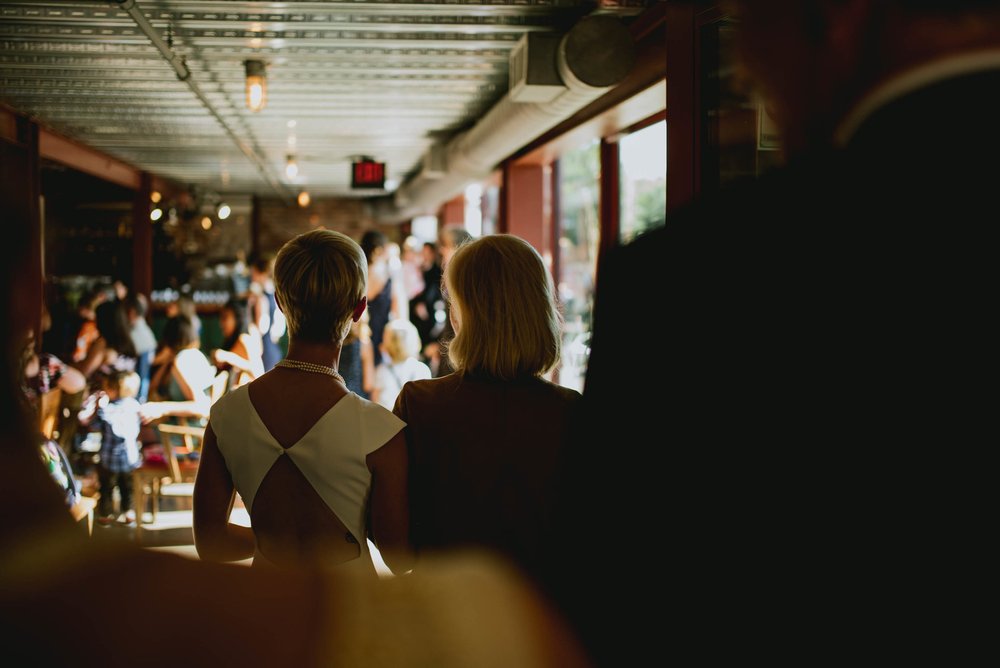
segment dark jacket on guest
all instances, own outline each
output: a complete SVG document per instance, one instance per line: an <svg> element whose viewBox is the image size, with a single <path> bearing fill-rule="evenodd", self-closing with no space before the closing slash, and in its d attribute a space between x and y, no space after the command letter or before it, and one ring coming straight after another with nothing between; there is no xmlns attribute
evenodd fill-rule
<svg viewBox="0 0 1000 668"><path fill-rule="evenodd" d="M406 437L409 451L411 540L419 552L459 548L485 548L497 551L528 571L534 571L546 533L550 530L551 509L557 465L567 438L572 410L581 395L573 391L533 377L510 382L464 374L453 374L442 378L407 383L398 398L394 413L407 422Z"/></svg>

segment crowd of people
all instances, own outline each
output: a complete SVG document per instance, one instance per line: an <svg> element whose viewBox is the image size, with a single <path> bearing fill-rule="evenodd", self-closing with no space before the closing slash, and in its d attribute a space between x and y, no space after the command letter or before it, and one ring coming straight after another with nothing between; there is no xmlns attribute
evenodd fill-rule
<svg viewBox="0 0 1000 668"><path fill-rule="evenodd" d="M669 661L856 661L861 658L960 660L989 636L966 600L986 579L990 465L975 446L989 433L988 393L969 377L983 373L995 330L988 317L993 227L997 101L982 93L1000 81L1000 12L989 2L805 2L739 3L745 64L760 82L786 137L789 166L672 214L666 226L601 259L587 387L582 397L541 378L559 358L558 317L549 273L536 250L517 238L499 235L442 244L442 285L452 337L440 354L453 373L404 383L391 411L349 390L341 353L375 300L381 343L396 339L392 286L378 238L362 243L323 229L290 240L275 260L273 300L288 324L289 351L271 371L231 391L207 410L189 394L196 376L177 372L177 402L209 418L195 495L195 543L206 562L254 557L255 569L224 568L141 551L98 552L71 535L64 502L39 461L24 418L0 433L6 455L2 539L0 609L15 610L0 627L7 656L30 663L41 647L60 659L99 635L112 613L133 600L132 576L155 571L144 592L158 602L139 620L124 625L110 662L136 663L150 651L142 631L191 612L190 591L198 591L198 625L187 646L189 662L278 665L627 665ZM130 351L95 323L76 364L118 367ZM502 555L520 570L513 576L491 562L437 560L469 545ZM82 621L54 643L41 623L56 611L77 610L87 601ZM398 578L372 579L365 538L376 543ZM23 295L9 288L0 297L9 322L25 322ZM670 319L649 333L634 326L653 301ZM107 386L106 406L127 404L135 379ZM15 405L13 354L2 359L3 398ZM171 334L171 360L193 350L191 331ZM248 504L251 528L228 521L236 493ZM13 225L7 286L17 270L18 227ZM393 362L414 348L392 343L386 354ZM648 290L651 266L662 282Z"/></svg>

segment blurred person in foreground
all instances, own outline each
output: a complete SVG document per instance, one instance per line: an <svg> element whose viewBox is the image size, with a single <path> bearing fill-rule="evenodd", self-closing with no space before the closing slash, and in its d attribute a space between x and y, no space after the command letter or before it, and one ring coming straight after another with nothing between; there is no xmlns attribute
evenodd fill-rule
<svg viewBox="0 0 1000 668"><path fill-rule="evenodd" d="M151 642L150 630L175 626L178 619L194 620L183 636L183 664L191 666L485 666L582 666L587 665L560 622L517 577L488 559L468 557L424 565L419 574L389 580L333 575L306 568L282 572L198 562L121 543L91 541L67 512L65 498L42 463L28 417L19 411L17 376L21 336L37 317L37 305L26 302L31 290L13 290L15 276L23 276L30 216L20 202L1 202L12 225L0 249L0 318L9 325L0 329L0 404L10 408L0 439L0 484L5 500L0 506L0 641L5 665L169 666L177 663L177 653L162 642ZM137 589L149 603L139 614L121 614L135 608Z"/></svg>
<svg viewBox="0 0 1000 668"><path fill-rule="evenodd" d="M600 663L615 665L670 650L670 634L697 644L704 660L731 652L777 660L929 652L946 624L940 617L957 604L941 594L945 574L961 589L970 564L955 570L954 557L973 560L987 502L973 476L985 466L955 449L980 442L989 429L983 389L998 330L987 306L995 302L997 153L1000 149L1000 97L984 93L1000 87L1000 7L995 1L784 1L739 3L743 59L783 129L788 166L669 216L665 227L610 255L600 265L593 345L575 451L568 460L546 582ZM621 354L634 346L634 314L648 312L650 295L634 286L647 284L649 267L658 266L656 349L641 365L621 364ZM608 464L642 445L636 465L618 471ZM602 546L597 530L610 528L627 542ZM638 548L654 537L663 542L649 563Z"/></svg>

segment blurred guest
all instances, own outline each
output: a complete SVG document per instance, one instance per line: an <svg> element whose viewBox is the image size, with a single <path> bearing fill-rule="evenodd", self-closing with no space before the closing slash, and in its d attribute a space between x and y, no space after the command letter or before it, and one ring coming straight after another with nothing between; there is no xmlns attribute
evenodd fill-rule
<svg viewBox="0 0 1000 668"><path fill-rule="evenodd" d="M118 372L105 377L102 390L89 397L78 417L84 426L99 425L102 434L98 475L100 483L100 496L98 512L98 522L103 525L111 524L115 518L113 499L115 488L120 494L120 504L117 519L122 524L134 524L136 516L132 501L132 473L139 465L140 405L136 399L142 383L139 374L132 372Z"/></svg>
<svg viewBox="0 0 1000 668"><path fill-rule="evenodd" d="M238 387L264 374L261 339L254 325L249 322L246 305L236 300L231 300L220 309L219 322L224 341L221 348L214 351L213 356L216 366L221 370L228 370L230 374L230 387Z"/></svg>
<svg viewBox="0 0 1000 668"><path fill-rule="evenodd" d="M86 388L86 380L80 371L67 365L56 357L48 353L37 354L34 334L30 333L23 349L21 364L21 386L25 397L33 408L38 410L40 396L57 388L68 394L78 394Z"/></svg>
<svg viewBox="0 0 1000 668"><path fill-rule="evenodd" d="M548 568L550 589L601 665L628 665L662 651L663 619L640 611L650 600L679 609L692 621L677 632L709 642L723 632L762 651L777 650L780 662L793 662L815 647L836 647L833 656L849 661L860 652L924 652L923 643L912 644L913 629L934 636L942 623L937 611L959 601L949 595L914 604L913 582L935 592L977 585L986 569L968 568L970 555L982 554L979 529L991 523L990 481L977 479L971 470L991 468L975 444L993 429L992 399L982 389L998 332L986 305L995 303L996 197L999 99L982 93L1000 86L1000 13L995 2L933 1L834 2L779 0L740 3L739 37L745 66L759 85L783 132L789 165L671 216L665 227L601 259L593 340L577 442L568 459ZM630 550L594 550L597 534L608 525L626 537L664 531L671 565L665 572L640 566ZM635 317L653 308L666 316L654 330L656 354L643 354L641 365L622 361L636 345ZM609 445L650 443L651 433L661 446L645 451L624 477L609 471ZM849 609L854 630L880 628L888 617L903 634L843 633L843 611ZM953 581L957 560L973 580ZM657 267L655 291L647 288L652 267ZM774 614L755 615L762 600Z"/></svg>
<svg viewBox="0 0 1000 668"><path fill-rule="evenodd" d="M279 343L286 331L285 317L279 309L275 296L275 288L272 276L272 262L263 258L259 258L251 263L251 280L249 304L249 314L250 320L260 334L262 341L262 358L264 370L269 371L281 360L282 352Z"/></svg>
<svg viewBox="0 0 1000 668"><path fill-rule="evenodd" d="M136 369L141 381L140 389L136 398L141 403L148 401L149 389L153 361L157 347L157 342L154 334L146 320L148 309L148 302L144 294L131 292L127 295L124 302L126 317L130 327L130 335L136 354Z"/></svg>
<svg viewBox="0 0 1000 668"><path fill-rule="evenodd" d="M421 265L423 287L422 291L411 300L411 320L417 328L423 346L428 346L431 342L436 342L438 337L444 329L446 317L445 302L441 292L441 268L437 259L437 250L435 244L425 243L421 250Z"/></svg>
<svg viewBox="0 0 1000 668"><path fill-rule="evenodd" d="M402 272L402 282L404 286L404 293L408 303L423 291L425 287L423 279L422 259L422 244L415 236L408 236L405 241L402 248L401 266Z"/></svg>
<svg viewBox="0 0 1000 668"><path fill-rule="evenodd" d="M348 391L337 369L342 343L352 322L359 320L366 307L367 261L360 247L346 235L326 230L318 230L295 237L279 251L275 265L276 295L290 327L289 356L263 377L226 395L214 406L205 438L194 498L195 543L203 560L226 561L254 557L254 565L286 568L325 567L351 562L358 571L374 573L367 546L368 528L390 568L407 568L406 448L401 431L405 424L388 411ZM237 490L250 512L252 528L230 524L229 517Z"/></svg>
<svg viewBox="0 0 1000 668"><path fill-rule="evenodd" d="M425 346L424 353L435 376L439 377L447 375L453 371L448 354L442 354L442 345L446 345L454 338L455 334L449 310L452 302L444 299L445 309L443 321L443 326L438 334L436 340ZM472 240L472 236L463 227L456 225L449 225L442 229L439 236L439 246L442 270L446 269L447 265L457 249Z"/></svg>
<svg viewBox="0 0 1000 668"><path fill-rule="evenodd" d="M387 360L376 369L374 388L371 399L389 409L393 408L399 393L407 382L432 378L429 368L417 359L420 349L420 339L416 328L407 320L398 319L390 322L386 327L382 344L384 356Z"/></svg>
<svg viewBox="0 0 1000 668"><path fill-rule="evenodd" d="M370 333L362 319L352 324L342 347L339 369L348 389L366 399L370 398L364 386L364 380L365 376L364 365L370 362L370 356L362 352L366 348L370 351Z"/></svg>
<svg viewBox="0 0 1000 668"><path fill-rule="evenodd" d="M77 361L76 366L88 379L99 370L109 373L113 370L135 370L137 362L137 354L131 336L131 328L124 303L116 301L107 301L96 308L95 324L98 336L92 341L83 359Z"/></svg>
<svg viewBox="0 0 1000 668"><path fill-rule="evenodd" d="M367 295L368 303L369 327L371 331L371 340L375 367L382 363L381 345L385 326L389 322L391 313L396 311L394 304L393 281L390 273L387 237L378 231L370 230L364 234L360 243L368 262L368 273L369 279Z"/></svg>
<svg viewBox="0 0 1000 668"><path fill-rule="evenodd" d="M95 288L86 292L79 300L74 323L76 332L73 351L71 359L73 363L80 363L85 359L91 346L100 336L96 321L96 308L107 300L104 288Z"/></svg>
<svg viewBox="0 0 1000 668"><path fill-rule="evenodd" d="M176 300L167 304L165 314L168 319L179 316L186 317L191 323L198 338L200 339L202 328L202 324L200 318L197 313L197 306L192 297L189 293L180 293Z"/></svg>
<svg viewBox="0 0 1000 668"><path fill-rule="evenodd" d="M166 416L203 418L208 417L210 406L209 392L215 376L215 370L199 348L199 343L190 320L183 316L175 316L167 321L162 334L165 362L157 371L151 381L151 394L160 399L142 404L142 414L145 422L151 422Z"/></svg>
<svg viewBox="0 0 1000 668"><path fill-rule="evenodd" d="M410 497L411 541L421 553L475 546L495 549L534 573L549 523L556 468L570 425L570 413L580 394L541 379L559 360L560 323L554 301L551 277L538 253L520 238L497 234L461 246L445 269L445 282L451 301L451 317L457 334L447 350L456 372L449 377L405 383L394 412L408 424L405 431L410 460Z"/></svg>

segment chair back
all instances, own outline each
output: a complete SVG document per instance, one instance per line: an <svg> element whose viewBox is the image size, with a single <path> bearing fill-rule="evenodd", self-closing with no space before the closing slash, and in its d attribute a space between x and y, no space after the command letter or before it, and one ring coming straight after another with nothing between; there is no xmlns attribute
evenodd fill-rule
<svg viewBox="0 0 1000 668"><path fill-rule="evenodd" d="M40 396L39 404L39 425L42 435L47 439L51 439L57 425L60 412L62 396L62 392L58 387Z"/></svg>

